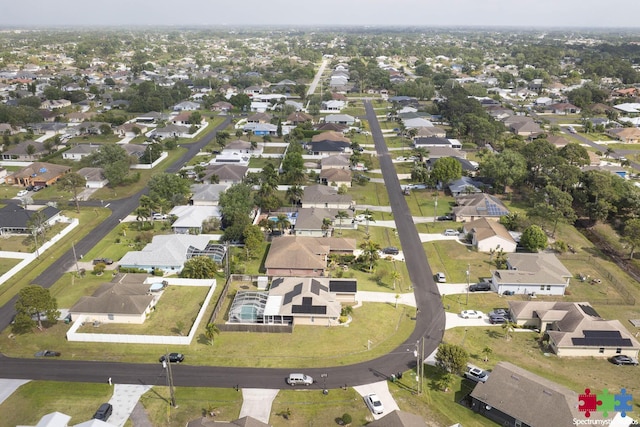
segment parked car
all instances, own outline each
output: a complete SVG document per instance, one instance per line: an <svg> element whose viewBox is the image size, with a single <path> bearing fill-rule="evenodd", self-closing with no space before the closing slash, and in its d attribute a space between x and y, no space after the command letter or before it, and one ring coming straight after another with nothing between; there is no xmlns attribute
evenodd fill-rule
<svg viewBox="0 0 640 427"><path fill-rule="evenodd" d="M489 373L477 367L468 367L464 374L464 377L473 381L478 382L486 382L489 376Z"/></svg>
<svg viewBox="0 0 640 427"><path fill-rule="evenodd" d="M638 359L629 356L623 355L615 355L609 359L611 362L617 365L631 365L636 366L639 364Z"/></svg>
<svg viewBox="0 0 640 427"><path fill-rule="evenodd" d="M467 319L475 318L476 319L480 319L484 317L484 315L481 311L471 310L463 310L460 314L461 317Z"/></svg>
<svg viewBox="0 0 640 427"><path fill-rule="evenodd" d="M384 413L384 408L382 403L376 393L372 393L365 396L365 401L367 405L372 412L373 413L378 415Z"/></svg>
<svg viewBox="0 0 640 427"><path fill-rule="evenodd" d="M446 281L446 277L444 273L442 272L437 272L435 276L437 282L440 283L445 283Z"/></svg>
<svg viewBox="0 0 640 427"><path fill-rule="evenodd" d="M113 409L112 405L108 403L103 403L98 409L95 413L92 418L106 422L108 420L112 413Z"/></svg>
<svg viewBox="0 0 640 427"><path fill-rule="evenodd" d="M17 197L23 197L27 195L28 193L28 191L26 190L21 190L17 193Z"/></svg>
<svg viewBox="0 0 640 427"><path fill-rule="evenodd" d="M510 315L508 309L500 308L498 308L493 310L487 315L492 316L501 316L507 319L511 318L510 317Z"/></svg>
<svg viewBox="0 0 640 427"><path fill-rule="evenodd" d="M182 353L168 353L168 359L170 363L179 363L183 362L185 357ZM165 363L166 357L167 355L163 355L159 358L159 362L163 363L164 361Z"/></svg>
<svg viewBox="0 0 640 427"><path fill-rule="evenodd" d="M439 221L449 221L453 220L453 216L448 214L443 216L438 216L437 219Z"/></svg>
<svg viewBox="0 0 640 427"><path fill-rule="evenodd" d="M152 219L155 220L160 220L167 219L168 217L168 215L160 213L153 213L152 215Z"/></svg>
<svg viewBox="0 0 640 427"><path fill-rule="evenodd" d="M37 192L45 188L44 186L34 186L33 189L34 192Z"/></svg>
<svg viewBox="0 0 640 427"><path fill-rule="evenodd" d="M499 315L492 315L488 317L491 324L502 324L506 323L508 319L506 317Z"/></svg>
<svg viewBox="0 0 640 427"><path fill-rule="evenodd" d="M40 351L36 352L34 356L37 357L57 357L61 356L61 353L56 351L46 350L42 350L44 351Z"/></svg>
<svg viewBox="0 0 640 427"><path fill-rule="evenodd" d="M460 234L459 231L458 231L454 229L446 229L443 234L446 236L457 236Z"/></svg>
<svg viewBox="0 0 640 427"><path fill-rule="evenodd" d="M108 258L97 258L92 261L93 265L96 265L102 263L106 265L111 265L113 264L113 260Z"/></svg>
<svg viewBox="0 0 640 427"><path fill-rule="evenodd" d="M382 253L388 255L398 255L399 253L399 249L395 247L386 247L382 249Z"/></svg>
<svg viewBox="0 0 640 427"><path fill-rule="evenodd" d="M469 286L469 290L470 292L483 291L491 291L492 287L490 282L479 282L481 283L474 284Z"/></svg>

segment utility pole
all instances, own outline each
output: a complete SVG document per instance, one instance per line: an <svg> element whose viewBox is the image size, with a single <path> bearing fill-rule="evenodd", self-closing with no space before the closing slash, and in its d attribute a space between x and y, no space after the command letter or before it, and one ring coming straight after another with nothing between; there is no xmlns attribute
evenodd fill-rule
<svg viewBox="0 0 640 427"><path fill-rule="evenodd" d="M74 242L72 240L72 248L74 259L76 266L76 268L78 276L80 275L80 271L79 267L76 253L75 248Z"/></svg>
<svg viewBox="0 0 640 427"><path fill-rule="evenodd" d="M470 278L470 263L468 264L467 275L467 281L466 300L466 304L468 307L469 296Z"/></svg>
<svg viewBox="0 0 640 427"><path fill-rule="evenodd" d="M435 223L437 219L437 211L438 199L438 195L436 192L435 196L434 205L434 215L433 222Z"/></svg>
<svg viewBox="0 0 640 427"><path fill-rule="evenodd" d="M417 392L418 396L422 394L423 387L424 373L424 337L421 337L416 343L416 349L414 353L416 357L416 374Z"/></svg>
<svg viewBox="0 0 640 427"><path fill-rule="evenodd" d="M172 372L171 368L171 364L168 353L166 353L165 356L163 363L166 367L167 371L167 380L170 392L170 406L172 407L176 407L175 395L174 392Z"/></svg>

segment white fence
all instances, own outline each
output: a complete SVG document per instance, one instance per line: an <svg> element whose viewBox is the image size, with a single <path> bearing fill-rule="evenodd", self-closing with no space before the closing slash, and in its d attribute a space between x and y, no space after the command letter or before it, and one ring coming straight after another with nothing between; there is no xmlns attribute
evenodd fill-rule
<svg viewBox="0 0 640 427"><path fill-rule="evenodd" d="M216 280L197 281L190 279L164 278L170 282L169 286L210 286L208 293L187 336L144 335L118 334L106 334L80 333L76 331L83 325L86 320L86 316L80 316L76 319L66 335L68 341L83 342L118 343L143 344L185 345L190 345L202 320L216 288Z"/></svg>

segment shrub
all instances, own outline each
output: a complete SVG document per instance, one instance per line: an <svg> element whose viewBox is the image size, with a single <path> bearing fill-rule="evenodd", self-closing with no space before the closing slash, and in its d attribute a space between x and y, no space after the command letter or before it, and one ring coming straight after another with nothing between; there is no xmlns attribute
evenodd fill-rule
<svg viewBox="0 0 640 427"><path fill-rule="evenodd" d="M343 422L346 426L346 424L350 424L352 422L352 418L350 414L346 413L344 414L341 416Z"/></svg>

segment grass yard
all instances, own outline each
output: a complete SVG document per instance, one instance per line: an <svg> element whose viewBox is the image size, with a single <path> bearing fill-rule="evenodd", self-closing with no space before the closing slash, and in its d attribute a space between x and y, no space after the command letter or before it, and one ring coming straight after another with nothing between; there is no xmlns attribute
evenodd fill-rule
<svg viewBox="0 0 640 427"><path fill-rule="evenodd" d="M385 185L382 183L374 183L370 182L365 185L355 185L348 190L348 194L354 199L357 205L366 205L389 206L389 200Z"/></svg>
<svg viewBox="0 0 640 427"><path fill-rule="evenodd" d="M132 324L102 324L97 328L88 323L78 329L79 333L128 334L153 335L186 335L190 329L210 288L204 287L178 286L168 286L163 292L154 311L150 314L142 325Z"/></svg>
<svg viewBox="0 0 640 427"><path fill-rule="evenodd" d="M561 358L549 353L544 353L540 348L538 341L539 334L526 330L514 331L510 340L505 340L504 331L500 326L492 327L457 328L445 331L444 341L454 344L461 344L464 338L464 345L471 357L471 362L485 369L490 369L499 361L508 361L518 366L524 367L531 372L563 385L577 392L581 392L587 387L597 390L607 389L616 391L626 387L629 393L637 393L640 389L640 376L631 373L638 368L623 366L616 366L604 359L592 358ZM481 352L486 347L492 348L492 353L488 362L484 362Z"/></svg>
<svg viewBox="0 0 640 427"><path fill-rule="evenodd" d="M106 384L83 383L75 382L71 383L47 381L32 381L23 385L0 405L0 424L4 426L29 425L36 425L42 416L52 412L59 411L72 417L69 425L75 425L90 420L93 415L100 405L110 399L112 392L112 387Z"/></svg>
<svg viewBox="0 0 640 427"><path fill-rule="evenodd" d="M249 162L248 168L258 168L262 169L263 168L268 164L272 164L277 169L281 163L282 159L276 158L263 158L259 157L259 158L252 157Z"/></svg>
<svg viewBox="0 0 640 427"><path fill-rule="evenodd" d="M213 388L179 387L174 388L174 395L177 407L173 408L169 406L170 394L168 387L160 387L156 386L142 396L140 402L145 407L153 426L168 426L183 427L191 420L201 417L212 410L216 414L214 418L209 418L218 421L230 421L238 418L242 404L242 394L232 389Z"/></svg>
<svg viewBox="0 0 640 427"><path fill-rule="evenodd" d="M21 259L3 258L0 258L0 275L1 275L7 272L12 268L22 261ZM4 250L5 249L0 249L0 250Z"/></svg>
<svg viewBox="0 0 640 427"><path fill-rule="evenodd" d="M274 427L281 427L293 425L315 427L323 427L337 425L335 420L347 412L352 418L352 426L361 426L373 421L373 417L360 395L353 388L341 389L331 390L328 395L323 395L321 390L315 389L281 390L273 403L269 422ZM288 409L292 412L288 419L281 415ZM320 378L316 379L321 382Z"/></svg>
<svg viewBox="0 0 640 427"><path fill-rule="evenodd" d="M445 273L448 282L455 283L466 283L467 279L466 272L469 264L471 269L470 278L471 283L477 282L482 277L489 277L491 269L496 267L490 263L490 255L476 251L469 246L464 245L456 241L447 240L447 241L428 242L423 244L429 264L433 272L439 271Z"/></svg>
<svg viewBox="0 0 640 427"><path fill-rule="evenodd" d="M263 153L268 154L284 154L286 147L267 145L263 148Z"/></svg>

